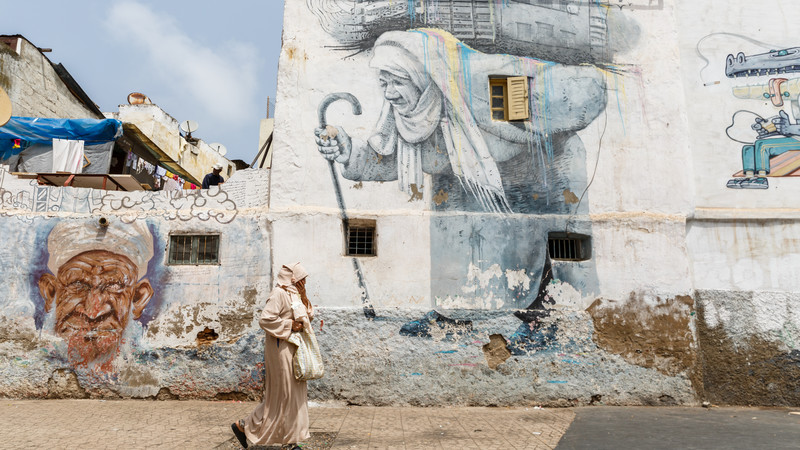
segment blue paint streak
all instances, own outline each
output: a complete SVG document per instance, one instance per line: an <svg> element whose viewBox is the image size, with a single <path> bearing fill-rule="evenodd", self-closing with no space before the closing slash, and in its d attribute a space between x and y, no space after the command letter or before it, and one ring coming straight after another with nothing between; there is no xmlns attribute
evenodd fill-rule
<svg viewBox="0 0 800 450"><path fill-rule="evenodd" d="M446 350L442 351L438 351L434 353L448 354L455 353L458 351L456 350Z"/></svg>
<svg viewBox="0 0 800 450"><path fill-rule="evenodd" d="M623 134L626 135L626 130L624 118L621 107L620 101L619 86L619 82L618 75L614 73L615 86L616 96L618 111L619 116L620 116L623 128Z"/></svg>
<svg viewBox="0 0 800 450"><path fill-rule="evenodd" d="M566 384L567 382L568 381L552 380L548 380L548 383L557 384Z"/></svg>

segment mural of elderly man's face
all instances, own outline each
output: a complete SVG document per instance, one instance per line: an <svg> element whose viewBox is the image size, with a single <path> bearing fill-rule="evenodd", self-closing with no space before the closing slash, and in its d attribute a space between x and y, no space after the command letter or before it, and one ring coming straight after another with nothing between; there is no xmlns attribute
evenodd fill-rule
<svg viewBox="0 0 800 450"><path fill-rule="evenodd" d="M384 93L384 98L392 104L397 112L404 115L408 115L416 107L421 95L420 89L408 78L403 78L386 71L382 70L379 77L379 84Z"/></svg>
<svg viewBox="0 0 800 450"><path fill-rule="evenodd" d="M49 313L55 306L55 332L67 341L70 360L77 363L86 363L94 361L106 361L114 356L130 318L138 319L152 296L153 290L148 280L144 279L137 283L137 266L127 257L104 250L93 250L78 254L60 266L57 275L46 273L39 279L39 290L45 300L45 311Z"/></svg>

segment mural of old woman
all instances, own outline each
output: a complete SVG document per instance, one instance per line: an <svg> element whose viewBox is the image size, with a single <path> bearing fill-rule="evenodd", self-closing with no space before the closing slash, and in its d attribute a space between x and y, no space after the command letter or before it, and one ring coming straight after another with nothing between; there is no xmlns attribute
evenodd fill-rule
<svg viewBox="0 0 800 450"><path fill-rule="evenodd" d="M598 116L606 104L605 78L602 72L593 66L572 66L516 56L487 54L474 50L446 32L432 29L384 32L373 46L370 65L383 93L383 107L373 134L365 140L349 136L344 128L315 130L319 152L326 158L340 164L343 177L356 181L397 181L399 189L411 195L422 190L425 173L433 176L432 193L446 194L447 200L435 202L433 208L475 211L513 212L566 212L553 200L571 183L581 183L585 178L583 144L574 132L584 128ZM530 119L513 121L492 116L490 80L523 77L528 82Z"/></svg>

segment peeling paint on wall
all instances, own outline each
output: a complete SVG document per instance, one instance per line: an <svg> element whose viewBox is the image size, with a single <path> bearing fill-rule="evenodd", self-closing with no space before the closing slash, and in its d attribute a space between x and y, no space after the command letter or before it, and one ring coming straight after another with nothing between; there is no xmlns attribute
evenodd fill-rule
<svg viewBox="0 0 800 450"><path fill-rule="evenodd" d="M695 366L697 351L692 330L693 322L694 300L687 296L666 299L654 298L648 299L633 292L627 302L611 302L598 299L587 310L591 315L594 322L595 331L593 337L598 346L610 352L618 354L633 364L655 369L667 375L677 375L691 370Z"/></svg>

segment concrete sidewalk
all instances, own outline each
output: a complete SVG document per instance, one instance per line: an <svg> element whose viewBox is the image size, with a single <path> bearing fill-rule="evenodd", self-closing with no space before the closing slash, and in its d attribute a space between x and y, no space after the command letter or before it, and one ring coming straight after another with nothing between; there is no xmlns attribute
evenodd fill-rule
<svg viewBox="0 0 800 450"><path fill-rule="evenodd" d="M312 438L302 446L306 449L493 449L718 448L800 448L800 415L789 415L790 409L641 407L635 408L594 407L567 409L514 408L439 408L341 407L312 405L310 412ZM0 448L36 448L99 449L106 448L235 449L239 447L230 430L230 423L246 415L255 407L255 403L186 401L0 400Z"/></svg>

